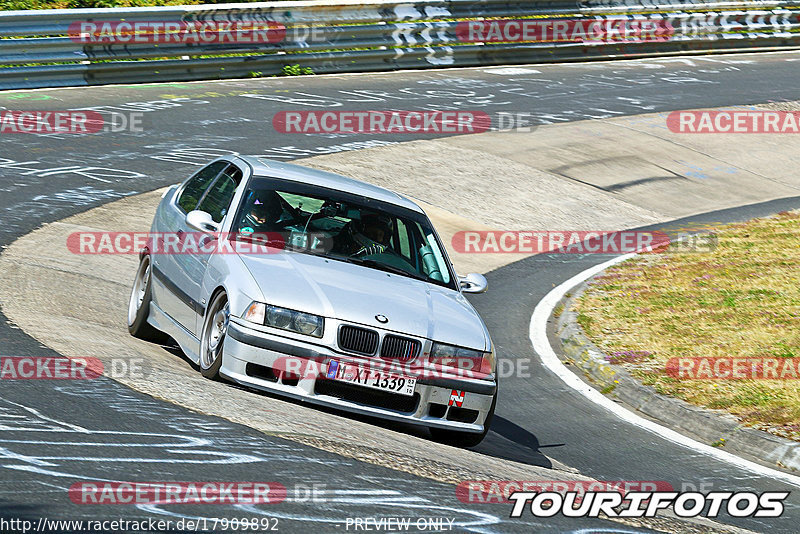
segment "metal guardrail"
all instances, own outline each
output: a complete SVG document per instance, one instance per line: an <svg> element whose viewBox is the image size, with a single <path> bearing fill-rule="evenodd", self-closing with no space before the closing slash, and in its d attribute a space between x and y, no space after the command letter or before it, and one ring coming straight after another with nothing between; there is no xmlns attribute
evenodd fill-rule
<svg viewBox="0 0 800 534"><path fill-rule="evenodd" d="M800 3L781 1L588 0L582 2L554 1L463 0L408 2L389 0L338 0L330 1L300 1L143 8L86 9L0 12L0 89L9 89L245 77L280 73L285 65L309 67L316 73L325 73L453 66L471 66L647 56L685 53L800 48Z"/></svg>

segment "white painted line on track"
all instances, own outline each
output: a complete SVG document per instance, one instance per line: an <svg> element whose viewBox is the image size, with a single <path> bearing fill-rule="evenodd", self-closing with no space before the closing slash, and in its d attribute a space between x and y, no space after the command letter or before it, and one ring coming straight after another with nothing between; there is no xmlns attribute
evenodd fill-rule
<svg viewBox="0 0 800 534"><path fill-rule="evenodd" d="M705 455L759 475L788 483L800 487L800 477L761 465L730 453L699 442L650 420L646 419L619 405L583 381L560 361L547 339L547 322L554 308L567 292L579 284L610 267L635 256L635 254L627 254L592 267L574 276L553 289L538 303L531 317L529 336L534 349L541 359L544 366L557 375L562 381L594 403L608 410L621 419L645 430L652 432L665 439L688 448L695 452Z"/></svg>

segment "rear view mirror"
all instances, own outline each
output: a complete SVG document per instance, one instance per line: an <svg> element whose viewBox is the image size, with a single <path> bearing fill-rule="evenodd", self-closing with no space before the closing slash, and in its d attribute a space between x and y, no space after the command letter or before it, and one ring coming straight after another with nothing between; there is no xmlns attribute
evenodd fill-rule
<svg viewBox="0 0 800 534"><path fill-rule="evenodd" d="M488 282L483 275L476 273L471 273L464 276L459 276L459 283L462 291L466 293L482 293L486 291L488 287Z"/></svg>

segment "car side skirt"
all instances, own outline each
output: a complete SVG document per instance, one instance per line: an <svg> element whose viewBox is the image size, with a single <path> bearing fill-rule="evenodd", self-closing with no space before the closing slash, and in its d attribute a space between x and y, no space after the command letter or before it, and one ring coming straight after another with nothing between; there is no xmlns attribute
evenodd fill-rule
<svg viewBox="0 0 800 534"><path fill-rule="evenodd" d="M199 357L200 341L192 334L181 325L175 321L155 304L151 301L148 323L157 329L165 333L174 339L187 357L195 364L199 364Z"/></svg>

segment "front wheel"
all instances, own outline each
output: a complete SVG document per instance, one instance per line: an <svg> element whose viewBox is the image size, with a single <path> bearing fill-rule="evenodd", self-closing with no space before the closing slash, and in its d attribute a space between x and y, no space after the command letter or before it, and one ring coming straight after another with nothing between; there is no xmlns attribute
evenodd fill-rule
<svg viewBox="0 0 800 534"><path fill-rule="evenodd" d="M129 333L133 336L147 341L162 344L167 342L168 336L155 328L147 322L150 309L151 297L151 284L152 272L151 259L149 255L145 255L140 262L135 278L129 302L128 316L127 321Z"/></svg>
<svg viewBox="0 0 800 534"><path fill-rule="evenodd" d="M472 433L436 428L429 428L432 437L437 441L459 447L471 447L476 446L481 443L488 433L494 415L497 399L497 393L495 393L490 409L485 419L483 432L479 433Z"/></svg>
<svg viewBox="0 0 800 534"><path fill-rule="evenodd" d="M200 358L199 362L202 376L216 380L219 376L219 370L222 364L222 354L229 321L229 304L226 293L223 291L216 295L207 309L201 336Z"/></svg>

